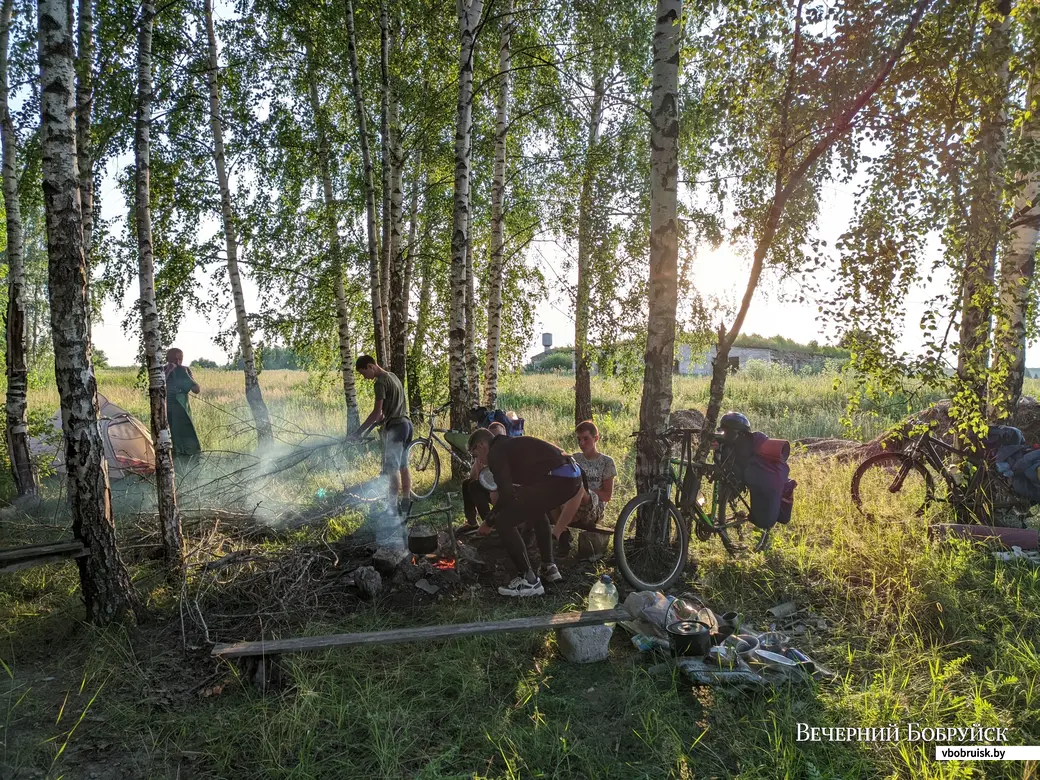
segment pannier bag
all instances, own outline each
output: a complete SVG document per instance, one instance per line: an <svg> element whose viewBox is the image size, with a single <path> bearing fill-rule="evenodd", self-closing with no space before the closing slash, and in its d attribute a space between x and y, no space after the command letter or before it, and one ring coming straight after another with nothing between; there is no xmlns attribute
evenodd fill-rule
<svg viewBox="0 0 1040 780"><path fill-rule="evenodd" d="M786 462L790 452L790 443L784 440L771 439L762 432L747 433L734 431L728 433L720 446L719 458L723 471L736 487L747 488L750 498L750 520L759 529L768 530L778 522L789 522L793 505L793 494L795 483L789 479L790 470Z"/></svg>
<svg viewBox="0 0 1040 780"><path fill-rule="evenodd" d="M511 417L505 412L501 410L489 410L484 407L484 413L478 422L478 426L485 428L495 422L501 423L505 427L509 437L516 437L524 435L524 419L515 416Z"/></svg>

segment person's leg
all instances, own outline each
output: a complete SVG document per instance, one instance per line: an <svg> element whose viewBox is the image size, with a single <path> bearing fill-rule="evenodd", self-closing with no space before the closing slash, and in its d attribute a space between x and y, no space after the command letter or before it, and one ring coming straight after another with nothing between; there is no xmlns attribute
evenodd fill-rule
<svg viewBox="0 0 1040 780"><path fill-rule="evenodd" d="M552 528L548 515L554 508L561 507L566 511L566 504L577 496L580 503L581 479L575 478L547 477L523 488L522 502L527 516L531 518L538 541L543 568L554 565L552 545L553 539Z"/></svg>
<svg viewBox="0 0 1040 780"><path fill-rule="evenodd" d="M519 532L518 527L526 515L526 509L521 502L515 501L499 511L496 516L496 527L508 554L519 575L507 586L498 588L500 595L515 597L543 595L545 590L540 580L533 570L526 549Z"/></svg>
<svg viewBox="0 0 1040 780"><path fill-rule="evenodd" d="M410 420L406 419L401 423L403 430L399 458L400 490L400 494L410 506L411 490L411 482L410 471L407 460L407 446L410 442L412 438L413 428Z"/></svg>
<svg viewBox="0 0 1040 780"><path fill-rule="evenodd" d="M574 519L586 492L580 486L576 493L560 507L553 531L554 536L559 539Z"/></svg>
<svg viewBox="0 0 1040 780"><path fill-rule="evenodd" d="M475 480L465 479L462 483L462 493L464 513L465 520L468 525L476 525L477 509L473 487Z"/></svg>

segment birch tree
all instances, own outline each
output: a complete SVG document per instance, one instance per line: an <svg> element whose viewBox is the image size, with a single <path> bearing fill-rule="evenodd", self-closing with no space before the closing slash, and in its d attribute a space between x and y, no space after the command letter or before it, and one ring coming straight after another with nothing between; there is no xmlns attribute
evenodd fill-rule
<svg viewBox="0 0 1040 780"><path fill-rule="evenodd" d="M474 211L471 199L467 220L467 244L465 254L465 272L466 276L465 299L465 355L467 382L467 391L470 409L480 406L481 385L476 347L476 281L474 259ZM472 181L469 189L472 194Z"/></svg>
<svg viewBox="0 0 1040 780"><path fill-rule="evenodd" d="M246 398L254 420L259 450L268 448L274 443L270 417L258 379L254 351L239 269L238 248L238 231L231 196L230 183L226 165L220 90L218 79L219 65L216 35L213 17L212 0L204 0L204 17L208 46L208 64L206 78L209 95L209 115L213 146L213 157L220 194L221 211L229 282L231 287L244 374Z"/></svg>
<svg viewBox="0 0 1040 780"><path fill-rule="evenodd" d="M503 272L506 236L505 204L506 190L507 146L512 75L511 39L513 31L513 0L504 0L501 11L500 25L498 90L496 100L493 176L491 190L491 249L488 276L488 322L485 364L485 402L489 408L496 409L498 390L499 356L501 336Z"/></svg>
<svg viewBox="0 0 1040 780"><path fill-rule="evenodd" d="M651 103L651 223L648 319L643 390L640 408L639 429L645 433L637 443L636 478L639 491L648 490L664 462L667 449L653 434L662 432L668 423L672 398L672 367L674 350L678 281L678 221L677 210L679 114L678 97L682 7L682 0L658 0L653 45L653 69Z"/></svg>
<svg viewBox="0 0 1040 780"><path fill-rule="evenodd" d="M147 372L151 430L155 453L155 471L157 504L165 562L171 578L178 579L184 575L184 558L181 522L176 496L171 434L167 413L167 395L158 311L156 307L150 200L150 136L153 96L152 59L152 35L155 12L154 3L147 0L142 4L138 41L138 97L135 142L135 213L138 243L140 298L138 304L141 314L145 359Z"/></svg>
<svg viewBox="0 0 1040 780"><path fill-rule="evenodd" d="M42 172L47 228L52 329L56 377L61 407L68 489L74 536L85 545L88 554L78 560L82 592L89 621L102 624L130 616L135 600L128 572L117 550L107 466L98 419L97 387L90 360L88 278L84 254L74 118L75 82L71 0L42 0L38 3L41 100L41 129Z"/></svg>
<svg viewBox="0 0 1040 780"><path fill-rule="evenodd" d="M4 0L0 13L0 142L2 146L2 175L7 237L8 295L6 317L6 366L7 388L5 401L7 442L16 489L19 495L34 495L39 491L38 478L32 463L28 440L27 396L28 378L26 355L27 332L25 262L18 171L18 140L9 105L10 83L8 64L14 1Z"/></svg>
<svg viewBox="0 0 1040 780"><path fill-rule="evenodd" d="M337 313L338 341L341 374L347 410L347 432L356 430L360 423L356 394L355 371L351 346L352 342L351 321L344 283L343 251L339 235L336 202L333 186L328 139L327 116L319 97L314 53L308 45L305 52L310 106L314 119L317 138L318 164L323 196L323 218L329 249ZM373 234L369 232L371 251L371 238Z"/></svg>
<svg viewBox="0 0 1040 780"><path fill-rule="evenodd" d="M1021 139L1020 146L1021 166L1016 175L1009 244L1001 259L999 297L994 336L994 369L991 373L989 393L990 421L1000 421L1013 416L1021 396L1025 370L1025 353L1029 328L1031 293L1035 280L1035 258L1040 227L1040 166L1036 162L1040 147L1040 72L1035 61L1026 92L1025 117L1020 131Z"/></svg>
<svg viewBox="0 0 1040 780"><path fill-rule="evenodd" d="M354 103L363 168L363 177L366 208L366 221L371 303L374 331L376 358L381 365L387 365L386 323L384 316L381 264L378 244L376 195L366 116L360 79L353 4L353 0L345 0L351 92Z"/></svg>
<svg viewBox="0 0 1040 780"><path fill-rule="evenodd" d="M603 116L603 110L606 85L604 76L600 74L595 77L589 113L585 159L579 205L578 229L577 278L575 305L575 334L574 349L575 371L575 406L574 411L576 424L592 418L590 363L588 349L590 303L590 290L589 267L593 241L592 230L592 212L594 205L595 162Z"/></svg>
<svg viewBox="0 0 1040 780"><path fill-rule="evenodd" d="M76 97L76 135L79 182L83 229L83 245L88 272L91 273L94 227L94 162L92 136L94 44L93 0L79 0L77 20Z"/></svg>
<svg viewBox="0 0 1040 780"><path fill-rule="evenodd" d="M453 429L467 430L469 405L466 358L466 300L467 272L466 257L469 240L470 183L474 53L476 32L483 10L483 0L457 0L460 41L458 96L456 110L454 190L451 247L451 263L449 315L449 394L451 401L450 423ZM453 471L459 469L453 462Z"/></svg>

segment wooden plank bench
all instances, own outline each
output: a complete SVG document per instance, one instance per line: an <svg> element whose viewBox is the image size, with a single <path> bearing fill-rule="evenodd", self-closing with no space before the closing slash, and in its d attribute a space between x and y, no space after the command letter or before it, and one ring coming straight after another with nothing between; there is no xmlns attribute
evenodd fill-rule
<svg viewBox="0 0 1040 780"><path fill-rule="evenodd" d="M500 633L593 625L630 620L631 616L623 608L609 610L574 612L492 621L405 628L380 631L271 640L249 641L216 645L210 653L215 657L232 658L309 651L338 647L383 645L425 640L448 639Z"/></svg>
<svg viewBox="0 0 1040 780"><path fill-rule="evenodd" d="M72 541L32 545L15 548L0 549L0 573L11 573L49 563L87 556L88 551L80 541Z"/></svg>

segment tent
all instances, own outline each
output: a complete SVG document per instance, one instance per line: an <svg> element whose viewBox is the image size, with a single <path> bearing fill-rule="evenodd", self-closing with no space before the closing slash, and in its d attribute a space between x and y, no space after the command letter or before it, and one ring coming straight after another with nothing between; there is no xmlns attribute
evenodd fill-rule
<svg viewBox="0 0 1040 780"><path fill-rule="evenodd" d="M155 453L149 430L143 423L99 393L98 398L101 433L110 479L119 479L133 474L149 475L155 472ZM64 474L64 448L61 444L62 429L60 408L49 421L54 433L41 438L31 437L30 448L33 455L45 460L50 457L55 470L60 474Z"/></svg>

